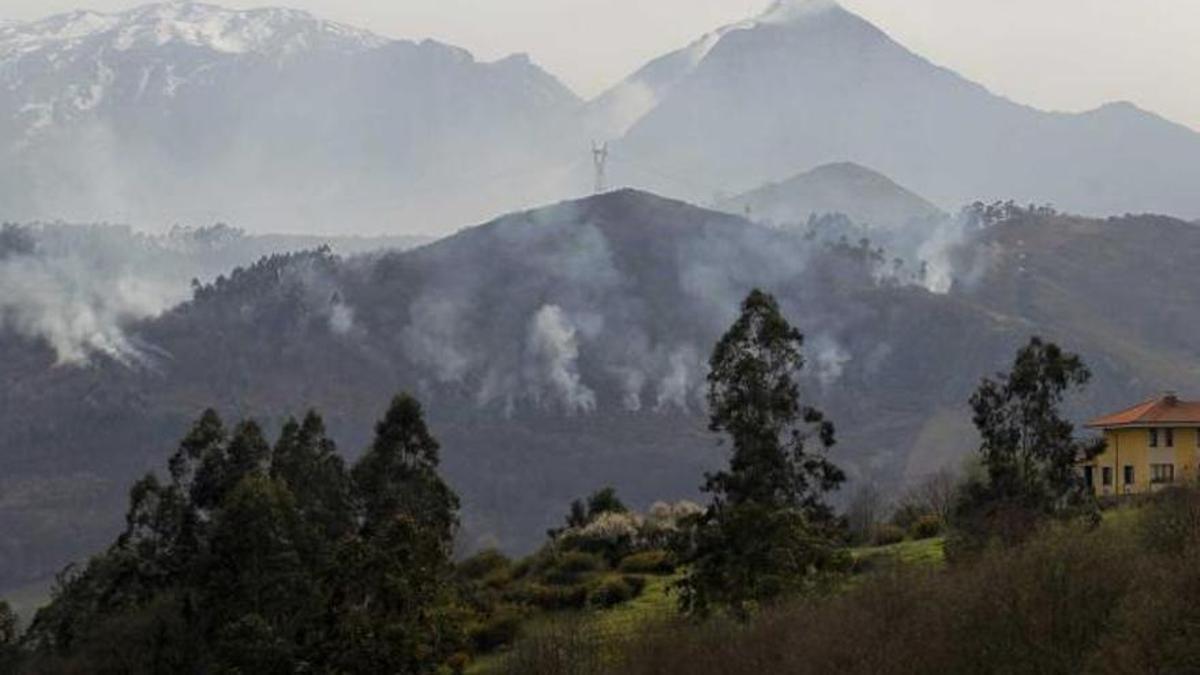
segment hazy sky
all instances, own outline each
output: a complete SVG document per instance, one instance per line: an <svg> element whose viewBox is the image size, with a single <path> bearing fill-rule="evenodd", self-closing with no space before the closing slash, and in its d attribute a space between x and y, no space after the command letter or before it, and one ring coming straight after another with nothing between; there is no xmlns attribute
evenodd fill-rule
<svg viewBox="0 0 1200 675"><path fill-rule="evenodd" d="M1200 0L843 0L842 4L868 18L910 48L1013 99L1047 109L1080 110L1123 98L1200 130ZM308 10L328 18L364 27L389 36L409 38L431 37L470 49L480 58L491 59L522 50L584 96L594 95L652 57L682 45L710 29L756 14L770 3L766 0L226 0L217 3L241 8L273 3ZM144 4L141 0L0 0L0 18L30 19L79 7L110 11Z"/></svg>

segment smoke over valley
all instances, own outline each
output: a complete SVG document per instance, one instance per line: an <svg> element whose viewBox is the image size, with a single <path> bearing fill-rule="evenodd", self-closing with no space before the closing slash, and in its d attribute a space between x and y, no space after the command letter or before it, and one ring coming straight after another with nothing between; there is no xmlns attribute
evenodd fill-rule
<svg viewBox="0 0 1200 675"><path fill-rule="evenodd" d="M1086 387L1047 404L1075 423L1166 390L1196 388L1200 262L1200 133L1126 102L1077 113L1044 111L1007 99L919 55L834 0L777 0L762 13L694 37L586 101L525 54L490 60L434 39L401 40L292 9L236 9L174 1L109 12L86 10L0 25L0 238L0 592L48 602L51 581L64 599L106 575L140 580L135 593L87 596L83 607L176 607L219 587L229 601L261 596L224 586L312 554L324 569L311 594L283 583L260 597L317 598L295 625L336 606L340 639L410 601L378 600L396 588L453 580L457 611L478 613L437 665L457 673L478 654L510 654L518 627L560 612L604 612L638 596L649 606L699 568L694 554L722 508L742 506L747 448L780 450L770 495L790 495L796 533L836 532L835 554L804 559L805 573L832 560L861 575L884 569L884 534L944 479L956 499L992 466L972 461L989 441L985 408L1017 350L1037 336L1087 361ZM273 653L288 629L245 613L204 633L238 658ZM936 514L917 513L889 533L916 547L921 521L939 537L952 525L948 496ZM376 632L412 636L448 616L421 607ZM209 575L183 593L166 581L192 564ZM87 649L142 629L113 619ZM246 562L236 556L281 542L293 548ZM362 662L323 669L314 672L372 672ZM752 517L765 542L777 521ZM391 661L381 671L436 672ZM365 591L379 569L397 577ZM7 656L0 604L0 673ZM939 565L955 543L937 538ZM1175 475L1156 459L1155 482Z"/></svg>

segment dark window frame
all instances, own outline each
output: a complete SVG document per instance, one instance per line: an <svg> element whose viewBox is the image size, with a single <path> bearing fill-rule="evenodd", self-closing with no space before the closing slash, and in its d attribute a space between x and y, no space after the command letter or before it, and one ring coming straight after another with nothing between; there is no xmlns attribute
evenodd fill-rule
<svg viewBox="0 0 1200 675"><path fill-rule="evenodd" d="M1174 482L1175 478L1174 464L1170 463L1161 463L1157 464L1151 464L1151 484L1169 484Z"/></svg>

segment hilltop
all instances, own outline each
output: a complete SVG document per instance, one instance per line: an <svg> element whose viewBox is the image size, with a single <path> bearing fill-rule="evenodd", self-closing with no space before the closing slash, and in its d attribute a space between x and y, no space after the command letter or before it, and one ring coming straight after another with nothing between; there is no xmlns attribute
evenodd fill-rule
<svg viewBox="0 0 1200 675"><path fill-rule="evenodd" d="M854 478L896 485L963 457L974 445L964 402L980 376L999 368L1031 333L1041 333L1083 354L1097 374L1077 413L1113 407L1170 386L1184 391L1200 372L1200 364L1181 337L1196 329L1189 272L1200 262L1200 231L1187 223L1157 216L1104 220L1031 214L964 234L950 259L952 284L941 294L924 288L915 261L897 271L885 251L817 240L632 190L512 214L416 250L345 260L321 252L273 257L199 288L189 303L128 327L128 342L141 348L135 367L97 354L87 367L53 367L55 354L46 344L5 333L0 431L9 540L2 551L9 582L47 572L106 537L120 516L122 484L160 462L195 411L213 405L228 418L252 414L272 425L313 405L322 409L341 448L361 449L378 403L401 389L419 395L443 444L446 475L464 497L468 543L494 541L514 551L529 547L565 502L603 483L616 485L633 503L695 496L696 477L720 456L703 418L704 362L745 292L756 285L771 290L807 339L804 387L839 425L837 457ZM1115 321L1112 306L1123 306L1126 319Z"/></svg>

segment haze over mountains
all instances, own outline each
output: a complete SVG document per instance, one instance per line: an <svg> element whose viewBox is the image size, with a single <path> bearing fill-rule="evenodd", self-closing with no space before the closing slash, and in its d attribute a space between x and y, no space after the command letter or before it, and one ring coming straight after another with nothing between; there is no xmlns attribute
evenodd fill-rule
<svg viewBox="0 0 1200 675"><path fill-rule="evenodd" d="M110 538L124 504L124 485L161 462L190 419L206 406L275 423L319 406L345 451L357 453L382 401L406 389L426 402L451 481L464 495L467 546L494 541L513 550L530 547L572 498L610 482L634 503L689 496L720 452L704 429L703 398L707 354L750 287L777 294L787 315L806 335L805 391L842 429L838 459L855 478L892 486L963 457L974 445L964 401L980 376L1004 364L1031 333L1042 333L1085 355L1098 377L1081 405L1093 411L1171 386L1184 389L1200 374L1194 270L1200 267L1199 195L1200 135L1123 103L1080 115L1049 114L1015 104L924 60L832 2L791 0L655 61L595 101L584 102L522 56L484 64L452 45L388 39L290 10L234 11L179 1L108 15L83 11L0 29L0 220L122 221L144 229L225 221L251 232L437 232L488 221L419 249L341 258L319 250L252 260L330 240L265 238L222 229L185 229L157 238L108 227L10 226L0 235L0 587L43 577ZM717 206L712 210L634 189L519 211L591 189L591 138L610 138L612 181ZM1048 202L1085 214L1168 213L1105 220L1009 208L1000 219L950 217L965 203L995 198ZM333 247L342 254L415 242L390 240Z"/></svg>
<svg viewBox="0 0 1200 675"><path fill-rule="evenodd" d="M752 219L782 226L804 224L814 215L841 214L858 224L886 230L899 230L911 227L920 232L948 215L925 199L897 184L882 174L852 163L836 163L821 166L778 183L772 183L720 202L717 208L734 213L741 213Z"/></svg>
<svg viewBox="0 0 1200 675"><path fill-rule="evenodd" d="M494 181L495 176L516 166L548 163L543 154L580 103L572 93L522 56L481 64L463 50L431 41L394 41L291 10L230 11L203 4L171 2L114 14L78 12L0 29L0 147L6 168L0 194L8 220L59 219L88 222L106 220L159 228L178 222L202 226L222 219L256 231L409 233L442 229L493 213L523 193L522 182Z"/></svg>
<svg viewBox="0 0 1200 675"><path fill-rule="evenodd" d="M1054 204L1069 211L1092 214L1158 212L1190 217L1200 209L1200 195L1194 188L1194 177L1200 174L1200 134L1127 103L1115 103L1084 114L1045 113L996 96L980 86L905 49L868 22L828 0L782 1L760 18L725 29L656 62L618 86L611 96L637 102L639 113L613 152L659 168L659 173L683 172L689 180L639 173L640 186L692 199L711 199L714 189L736 194L823 163L851 161L873 168L947 209L978 199L1012 199Z"/></svg>
<svg viewBox="0 0 1200 675"><path fill-rule="evenodd" d="M788 316L806 335L805 395L828 410L840 429L837 457L854 478L892 486L958 460L974 447L965 400L980 376L1001 367L1030 333L1041 333L1085 354L1097 377L1075 413L1121 405L1132 395L1185 386L1200 373L1200 358L1186 337L1198 330L1191 272L1200 262L1200 230L1183 221L1151 217L1102 221L1024 212L1001 224L967 227L948 255L952 282L945 293L927 290L916 262L896 266L888 251L761 225L633 190L511 215L414 251L342 260L315 253L272 258L196 291L193 301L128 327L128 342L143 349L132 365L97 354L90 367L55 367L49 344L12 334L0 338L0 447L4 451L2 585L38 577L102 541L118 523L127 481L160 463L190 418L210 404L229 417L252 414L273 426L313 405L321 409L345 452L360 451L380 401L399 389L415 392L427 405L448 477L465 498L465 547L494 541L512 550L526 549L558 518L563 503L599 484L614 484L634 503L693 496L699 472L714 465L720 450L704 428L703 398L706 355L748 289L758 285L776 292ZM1157 303L1140 302L1158 288L1176 289ZM1128 321L1113 323L1112 303L1127 308Z"/></svg>
<svg viewBox="0 0 1200 675"><path fill-rule="evenodd" d="M1194 219L1200 208L1191 179L1200 172L1200 134L1122 102L1079 115L1045 113L1006 100L906 50L872 25L828 0L782 0L762 16L714 32L653 62L588 104L522 55L487 64L450 45L389 39L291 10L232 11L198 3L170 2L114 14L80 12L0 28L0 155L4 160L0 217L10 220L116 221L159 230L175 223L203 225L222 220L253 231L443 233L509 210L582 194L591 187L589 141L611 139L613 182L707 203L717 195L739 194L826 163L851 161L880 172L949 211L979 198L1047 202L1081 213L1161 212Z"/></svg>

